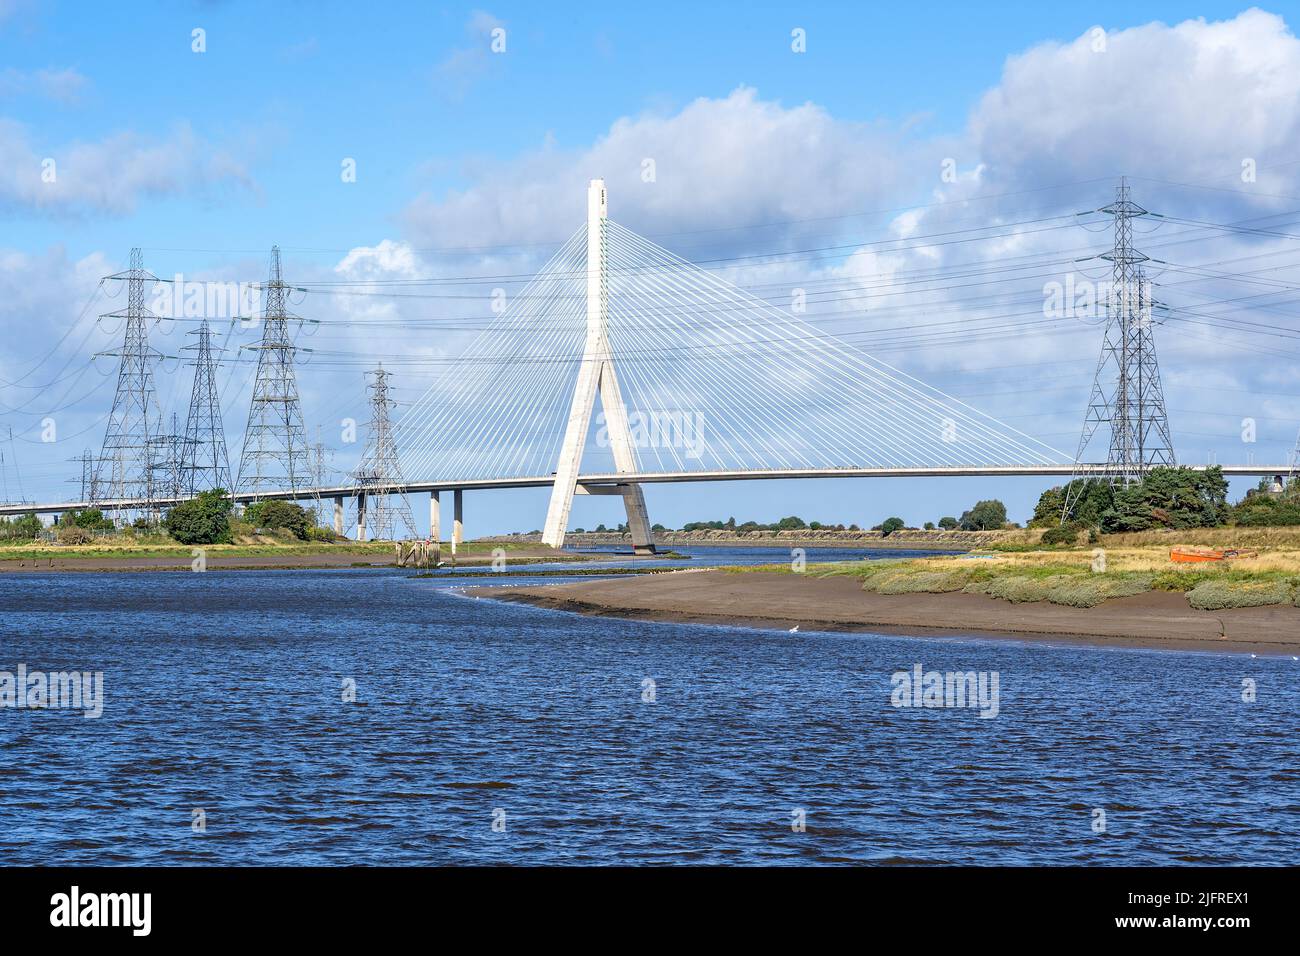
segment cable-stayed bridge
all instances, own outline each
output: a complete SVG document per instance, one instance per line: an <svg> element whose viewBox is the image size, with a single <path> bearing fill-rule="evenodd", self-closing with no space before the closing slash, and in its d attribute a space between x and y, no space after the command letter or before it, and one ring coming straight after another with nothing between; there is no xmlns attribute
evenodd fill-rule
<svg viewBox="0 0 1300 956"><path fill-rule="evenodd" d="M1113 476L1148 463L1141 446L1147 420L1127 407L1126 368L1144 369L1153 358L1121 344L1114 349L1118 383L1095 387L1090 413L1118 433L1127 464L1082 461L1086 442L1073 457L981 412L802 319L798 289L791 310L777 308L608 219L605 183L595 179L589 187L587 220L399 421L400 482L379 479L327 486L300 472L280 488L239 488L236 502L273 498L333 500L335 529L342 532L344 500L355 499L358 537L365 538L368 498L429 492L432 534L441 532L441 491L454 492L454 542L461 538L463 491L496 488L551 487L543 536L548 545L562 546L574 495L603 494L622 496L634 546L653 548L642 486L653 483L830 477L1037 476ZM100 494L92 501L0 506L0 513L57 512L92 505L111 510L166 508L186 496ZM1226 475L1286 474L1287 466L1226 466ZM1138 307L1131 327L1150 330ZM1129 269L1134 256L1124 249L1115 258ZM1140 278L1123 280L1121 287L1143 288Z"/></svg>

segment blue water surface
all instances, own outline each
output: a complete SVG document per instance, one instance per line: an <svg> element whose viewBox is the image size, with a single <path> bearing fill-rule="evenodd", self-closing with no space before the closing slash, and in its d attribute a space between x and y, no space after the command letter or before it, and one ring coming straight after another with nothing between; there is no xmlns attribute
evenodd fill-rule
<svg viewBox="0 0 1300 956"><path fill-rule="evenodd" d="M99 720L72 711L0 708L0 864L619 864L636 863L1279 864L1300 862L1299 663L1289 659L1010 642L763 630L595 618L464 596L463 584L527 582L469 574L425 579L394 570L11 574L0 576L0 668L103 671L106 704ZM999 673L999 713L987 720L975 709L898 708L891 704L891 675L919 663L927 670ZM688 564L789 561L787 549L700 549ZM809 549L809 561L851 556L847 551ZM1256 700L1243 702L1243 679L1255 681Z"/></svg>

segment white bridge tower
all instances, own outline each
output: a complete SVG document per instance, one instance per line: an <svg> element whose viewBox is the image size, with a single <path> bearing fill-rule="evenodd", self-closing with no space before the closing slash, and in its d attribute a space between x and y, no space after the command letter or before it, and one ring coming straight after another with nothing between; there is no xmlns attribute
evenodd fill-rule
<svg viewBox="0 0 1300 956"><path fill-rule="evenodd" d="M616 471L635 475L637 469L628 418L616 375L608 333L608 277L606 239L607 219L607 196L604 180L596 179L589 184L588 199L587 252L587 330L584 351L558 463L542 541L556 548L563 546L574 494L622 494L634 548L637 553L653 553L654 547L643 492L639 484L579 485L577 481L596 397L600 396Z"/></svg>

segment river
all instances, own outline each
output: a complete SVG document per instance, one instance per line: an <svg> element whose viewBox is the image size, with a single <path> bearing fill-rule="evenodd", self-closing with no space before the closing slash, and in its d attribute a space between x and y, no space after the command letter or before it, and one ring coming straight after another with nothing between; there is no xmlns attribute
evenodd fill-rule
<svg viewBox="0 0 1300 956"><path fill-rule="evenodd" d="M1094 648L993 640L774 631L595 618L467 597L462 585L555 581L479 573L427 579L395 570L31 574L0 576L0 670L103 672L103 715L89 719L79 710L0 707L0 864L628 864L632 863L1279 864L1300 859L1299 662L1232 655ZM997 674L998 709L894 707L893 674L927 670ZM698 548L688 564L789 561L788 550ZM809 550L811 562L849 554ZM1254 681L1254 701L1243 700L1243 680Z"/></svg>

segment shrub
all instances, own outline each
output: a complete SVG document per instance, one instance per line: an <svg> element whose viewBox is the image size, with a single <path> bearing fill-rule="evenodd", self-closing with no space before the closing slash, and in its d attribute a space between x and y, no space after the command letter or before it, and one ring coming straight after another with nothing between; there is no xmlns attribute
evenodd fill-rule
<svg viewBox="0 0 1300 956"><path fill-rule="evenodd" d="M297 504L279 499L272 499L253 503L245 509L243 520L256 526L273 530L284 529L289 531L300 540L308 540L308 530L314 523L307 511Z"/></svg>
<svg viewBox="0 0 1300 956"><path fill-rule="evenodd" d="M962 590L969 578L960 571L936 571L924 572L885 574L874 576L865 583L863 588L881 594L929 593L944 593Z"/></svg>
<svg viewBox="0 0 1300 956"><path fill-rule="evenodd" d="M958 522L955 517L945 516L946 517L941 517L938 523L939 528L946 530L952 530L958 528Z"/></svg>
<svg viewBox="0 0 1300 956"><path fill-rule="evenodd" d="M75 523L61 524L57 534L57 542L62 545L78 545L85 544L93 540L93 535L84 528L79 526Z"/></svg>
<svg viewBox="0 0 1300 956"><path fill-rule="evenodd" d="M1039 543L1044 546L1067 545L1077 545L1080 534L1086 529L1082 522L1073 521L1048 528L1041 537Z"/></svg>
<svg viewBox="0 0 1300 956"><path fill-rule="evenodd" d="M886 537L893 532L901 529L905 527L905 522L900 517L889 517L881 524L880 529Z"/></svg>
<svg viewBox="0 0 1300 956"><path fill-rule="evenodd" d="M963 589L969 593L982 593L1015 603L1046 601L1056 604L1079 607L1094 607L1110 598L1130 596L1147 592L1151 587L1151 578L1143 575L1101 575L1086 573L1049 575L1041 577L1023 576L998 577L988 581L972 582Z"/></svg>
<svg viewBox="0 0 1300 956"><path fill-rule="evenodd" d="M164 522L164 527L174 539L183 544L208 544L231 543L230 516L233 505L225 490L218 488L199 495L172 508Z"/></svg>
<svg viewBox="0 0 1300 956"><path fill-rule="evenodd" d="M1296 596L1296 590L1289 582L1282 580L1246 582L1237 582L1221 579L1204 580L1188 592L1188 601L1191 607L1206 610L1218 610L1231 608L1261 606L1292 603Z"/></svg>

